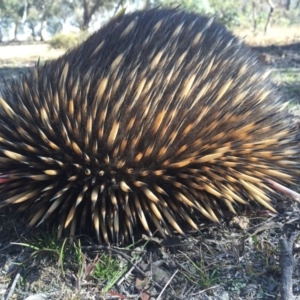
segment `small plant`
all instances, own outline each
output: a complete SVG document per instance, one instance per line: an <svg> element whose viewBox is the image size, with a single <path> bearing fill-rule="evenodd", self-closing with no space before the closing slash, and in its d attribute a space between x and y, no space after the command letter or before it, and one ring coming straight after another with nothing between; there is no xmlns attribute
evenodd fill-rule
<svg viewBox="0 0 300 300"><path fill-rule="evenodd" d="M115 258L111 255L106 254L102 254L100 258L99 257L95 263L93 273L93 277L98 280L104 281L106 285L102 288L102 292L105 293L107 292L117 283L127 270L127 263L123 264L123 261L119 259Z"/></svg>
<svg viewBox="0 0 300 300"><path fill-rule="evenodd" d="M208 288L212 286L221 282L220 273L217 269L217 265L216 268L211 268L211 266L207 266L202 258L199 258L199 260L195 261L192 259L187 255L183 253L182 254L187 258L189 267L185 267L185 270L181 270L181 272L188 280L194 284L199 286L202 288Z"/></svg>
<svg viewBox="0 0 300 300"><path fill-rule="evenodd" d="M119 260L112 257L111 255L103 254L99 259L95 266L94 275L95 278L103 280L108 281L112 280L116 275L120 269L120 262Z"/></svg>
<svg viewBox="0 0 300 300"><path fill-rule="evenodd" d="M220 281L220 275L217 269L209 270L204 265L201 261L195 263L196 271L196 272L199 277L198 281L198 285L199 285L204 288L207 288L219 283Z"/></svg>
<svg viewBox="0 0 300 300"><path fill-rule="evenodd" d="M58 241L55 233L51 231L43 231L33 235L32 236L28 242L20 243L15 243L13 244L24 246L32 249L36 251L51 251L59 253L61 252L61 248L64 247L65 241Z"/></svg>
<svg viewBox="0 0 300 300"><path fill-rule="evenodd" d="M42 231L35 235L34 234L34 239L32 240L30 244L37 250L44 250L46 249L51 250L55 250L59 251L61 247L62 242L61 244L57 239L57 236L55 232L53 231Z"/></svg>
<svg viewBox="0 0 300 300"><path fill-rule="evenodd" d="M59 261L58 262L59 266L61 269L62 275L64 272L63 267L64 259L66 248L66 239L61 241L58 241L56 236L57 235L52 232L40 232L39 234L34 236L29 242L25 243L14 243L14 244L26 247L31 249L35 251L31 254L31 258L41 253L49 253L54 256L58 257Z"/></svg>

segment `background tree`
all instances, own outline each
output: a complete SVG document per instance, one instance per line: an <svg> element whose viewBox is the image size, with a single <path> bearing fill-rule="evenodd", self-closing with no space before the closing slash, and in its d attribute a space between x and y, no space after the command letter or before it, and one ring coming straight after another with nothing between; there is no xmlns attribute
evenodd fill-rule
<svg viewBox="0 0 300 300"><path fill-rule="evenodd" d="M90 27L93 17L101 11L103 12L107 9L111 9L118 3L117 1L103 0L66 0L65 5L69 8L69 12L73 12L73 17L71 21L71 24L77 27L82 31L86 30Z"/></svg>
<svg viewBox="0 0 300 300"><path fill-rule="evenodd" d="M29 0L28 15L26 22L31 31L33 37L35 40L38 36L41 41L44 41L43 33L45 28L52 34L54 34L60 30L61 30L63 22L66 21L65 17L68 12L65 8L63 4L64 4L62 0L57 1Z"/></svg>
<svg viewBox="0 0 300 300"><path fill-rule="evenodd" d="M19 30L23 30L23 26L20 26L25 23L27 12L27 1L11 0L6 0L8 1L1 0L0 5L0 24L2 29L8 33L10 28L11 29L13 30L13 36L14 34L13 40L17 40L17 35L19 31Z"/></svg>
<svg viewBox="0 0 300 300"><path fill-rule="evenodd" d="M250 28L254 30L267 31L272 25L281 24L290 25L288 24L300 23L300 0L192 0L52 0L48 1L42 0L0 0L0 41L9 35L13 34L13 39L17 40L17 34L23 32L31 32L32 39L37 39L44 40L44 33L56 34L62 29L64 25L73 25L83 32L95 26L95 30L102 23L126 8L128 12L137 9L145 9L158 6L163 7L180 7L190 11L211 15L215 15L217 19L229 27Z"/></svg>

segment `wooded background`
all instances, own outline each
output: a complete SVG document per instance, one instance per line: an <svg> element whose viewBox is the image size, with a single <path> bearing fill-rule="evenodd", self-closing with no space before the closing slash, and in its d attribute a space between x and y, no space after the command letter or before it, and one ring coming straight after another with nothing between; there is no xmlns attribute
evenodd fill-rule
<svg viewBox="0 0 300 300"><path fill-rule="evenodd" d="M217 19L229 27L251 28L254 31L260 31L267 32L269 28L275 24L286 26L296 24L300 24L300 0L199 0L126 0L54 0L50 1L40 0L0 0L0 42L4 41L17 41L20 35L25 36L30 40L45 40L45 36L49 37L62 31L67 25L80 31L95 30L103 23L124 9L131 11L138 9L145 9L155 7L180 7L187 10L209 15L215 15Z"/></svg>

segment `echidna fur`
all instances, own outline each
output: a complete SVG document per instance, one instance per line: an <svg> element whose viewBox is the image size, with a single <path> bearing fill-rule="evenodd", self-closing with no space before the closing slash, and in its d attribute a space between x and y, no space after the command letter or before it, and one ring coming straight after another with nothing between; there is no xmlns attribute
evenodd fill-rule
<svg viewBox="0 0 300 300"><path fill-rule="evenodd" d="M157 229L164 238L178 232L183 235L182 224L188 224L194 229L198 229L195 216L201 214L215 223L225 207L235 213L238 204L259 203L274 212L271 200L275 192L269 183L269 179L284 185L292 183L299 172L295 158L300 153L295 144L295 133L290 126L279 97L269 81L269 73L260 66L251 50L221 25L209 18L178 10L153 9L121 16L111 21L82 44L61 57L42 66L37 65L32 72L5 86L1 92L0 105L0 170L1 176L0 193L6 198L0 205L17 204L31 227L52 219L59 224L58 236L69 226L72 235L87 224L92 225L100 242L115 243L130 241L139 230L151 235Z"/></svg>

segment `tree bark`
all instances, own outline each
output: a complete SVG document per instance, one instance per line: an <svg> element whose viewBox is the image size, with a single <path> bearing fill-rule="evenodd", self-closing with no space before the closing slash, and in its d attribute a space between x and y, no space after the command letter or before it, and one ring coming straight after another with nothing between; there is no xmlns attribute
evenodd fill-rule
<svg viewBox="0 0 300 300"><path fill-rule="evenodd" d="M257 28L256 15L257 4L256 4L255 0L252 0L252 17L253 27L253 31L256 31Z"/></svg>
<svg viewBox="0 0 300 300"><path fill-rule="evenodd" d="M100 7L102 4L103 6L102 0L97 0L93 5L91 4L89 0L83 0L83 10L84 8L83 15L83 22L81 30L87 30L89 27L90 22L92 18L92 17L95 13ZM91 5L89 5L90 3Z"/></svg>
<svg viewBox="0 0 300 300"><path fill-rule="evenodd" d="M267 33L271 25L273 15L275 7L275 6L272 1L273 0L269 0L267 1L270 7L270 9L267 20L264 31L265 35Z"/></svg>
<svg viewBox="0 0 300 300"><path fill-rule="evenodd" d="M17 36L19 25L18 21L15 21L15 22L14 34L13 41L17 41Z"/></svg>

